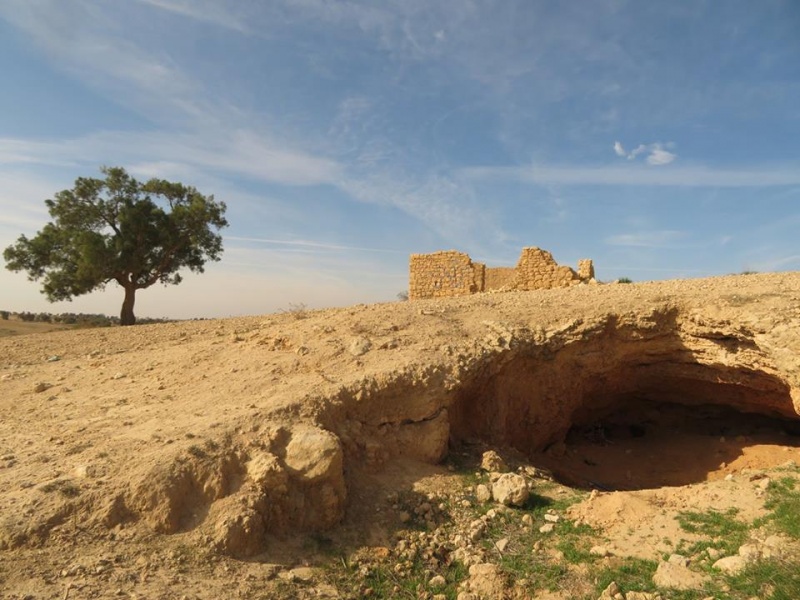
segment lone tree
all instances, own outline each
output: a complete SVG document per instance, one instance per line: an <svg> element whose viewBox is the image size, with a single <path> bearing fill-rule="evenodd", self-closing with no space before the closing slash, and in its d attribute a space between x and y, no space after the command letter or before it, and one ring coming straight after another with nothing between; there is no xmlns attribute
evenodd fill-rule
<svg viewBox="0 0 800 600"><path fill-rule="evenodd" d="M126 290L120 316L121 325L135 324L134 307L136 291L157 283L178 284L182 279L178 271L185 266L194 272L203 272L206 260L218 261L222 251L222 237L215 232L228 225L224 215L226 206L192 187L157 179L142 183L128 175L124 169L103 167L105 179L77 178L73 189L58 192L53 200L45 200L52 220L30 240L23 235L3 252L7 269L14 271L26 271L30 281L43 280L42 291L50 302L66 300L103 288L114 280Z"/></svg>

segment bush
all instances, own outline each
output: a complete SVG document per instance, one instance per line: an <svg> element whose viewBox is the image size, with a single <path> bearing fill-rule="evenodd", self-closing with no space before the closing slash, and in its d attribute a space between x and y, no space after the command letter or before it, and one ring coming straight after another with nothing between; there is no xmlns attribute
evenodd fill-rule
<svg viewBox="0 0 800 600"><path fill-rule="evenodd" d="M618 279L617 282L621 284L629 284L634 282L630 279L631 278L626 277L622 277Z"/></svg>

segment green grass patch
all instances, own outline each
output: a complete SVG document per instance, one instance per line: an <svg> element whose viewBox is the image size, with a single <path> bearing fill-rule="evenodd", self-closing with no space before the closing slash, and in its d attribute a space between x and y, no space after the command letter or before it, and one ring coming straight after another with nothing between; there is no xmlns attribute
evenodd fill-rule
<svg viewBox="0 0 800 600"><path fill-rule="evenodd" d="M740 574L728 578L728 585L730 586L731 598L750 598L755 597L765 600L797 600L800 596L800 570L797 564L786 561L772 560L763 560L751 565Z"/></svg>
<svg viewBox="0 0 800 600"><path fill-rule="evenodd" d="M598 559L588 553L596 538L596 531L587 525L576 525L563 517L563 513L568 507L582 499L584 494L578 493L557 499L547 496L532 494L525 506L517 510L504 511L487 523L487 533L481 544L491 552L496 552L495 543L502 538L508 538L511 544L495 558L497 562L513 581L526 581L525 590L531 593L540 590L558 591L567 587L574 575L570 570L570 564L593 563ZM544 517L549 511L561 515L561 520L554 524L554 531L542 534L539 529L546 521ZM527 528L521 519L527 514L533 518L533 524ZM558 550L563 555L563 559L553 555L552 550Z"/></svg>
<svg viewBox="0 0 800 600"><path fill-rule="evenodd" d="M633 591L643 591L648 592L657 591L652 579L657 567L657 563L651 560L628 558L621 565L614 567L605 567L596 574L596 591L599 595L611 582L616 582L624 594Z"/></svg>
<svg viewBox="0 0 800 600"><path fill-rule="evenodd" d="M592 527L584 524L577 525L570 521L561 521L556 525L555 534L557 541L556 548L562 552L566 561L573 564L592 563L597 560L597 557L591 555L589 551L594 544L597 533Z"/></svg>
<svg viewBox="0 0 800 600"><path fill-rule="evenodd" d="M458 593L458 584L468 577L468 569L457 560L433 570L420 556L411 561L397 562L391 560L367 565L351 564L343 557L340 562L340 566L330 573L334 583L341 590L348 590L347 598L359 598L366 597L378 599L391 599L395 598L415 600L427 594L442 594L449 600L456 600ZM429 586L433 571L445 578L445 586Z"/></svg>
<svg viewBox="0 0 800 600"><path fill-rule="evenodd" d="M789 477L785 477L779 480L770 482L768 489L768 496L764 506L772 512L767 520L772 522L777 531L795 539L800 539L800 491L796 490L797 481ZM800 597L800 588L798 588L798 597Z"/></svg>
<svg viewBox="0 0 800 600"><path fill-rule="evenodd" d="M680 545L678 550L691 554L695 554L709 547L715 547L727 554L735 554L740 546L748 540L749 525L737 518L738 509L732 508L725 511L709 510L704 512L686 511L679 513L677 520L681 528L686 532L704 536L711 539L696 542L687 546Z"/></svg>

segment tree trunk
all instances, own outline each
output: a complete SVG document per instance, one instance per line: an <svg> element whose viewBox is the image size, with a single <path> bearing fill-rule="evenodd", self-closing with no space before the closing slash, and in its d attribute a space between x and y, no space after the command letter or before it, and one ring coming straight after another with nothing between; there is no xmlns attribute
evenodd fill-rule
<svg viewBox="0 0 800 600"><path fill-rule="evenodd" d="M125 286L125 296L120 315L120 324L123 326L134 325L136 321L133 309L134 309L136 287L132 286Z"/></svg>

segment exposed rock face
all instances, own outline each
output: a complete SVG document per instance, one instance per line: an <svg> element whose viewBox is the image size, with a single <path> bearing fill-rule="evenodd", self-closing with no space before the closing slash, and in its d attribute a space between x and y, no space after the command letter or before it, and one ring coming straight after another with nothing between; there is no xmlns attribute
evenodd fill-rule
<svg viewBox="0 0 800 600"><path fill-rule="evenodd" d="M234 556L250 556L263 550L265 533L283 533L293 530L324 530L337 524L343 515L346 498L342 447L336 435L319 428L300 424L292 428L274 430L268 442L271 451L261 448L220 457L204 456L179 457L166 469L159 467L149 474L131 491L129 503L156 532L167 533L190 530L201 524L209 533L217 549Z"/></svg>

